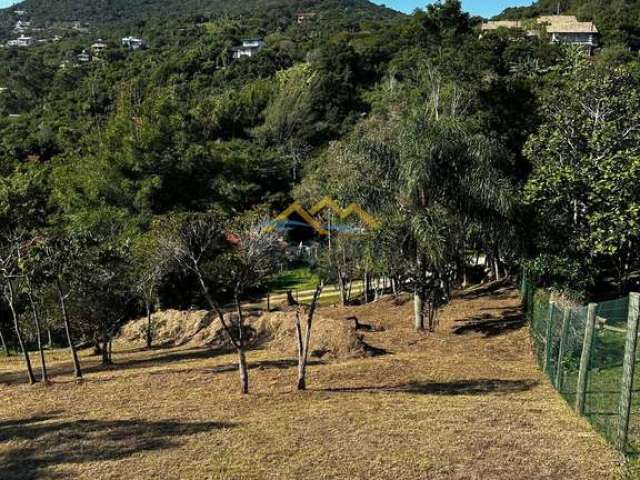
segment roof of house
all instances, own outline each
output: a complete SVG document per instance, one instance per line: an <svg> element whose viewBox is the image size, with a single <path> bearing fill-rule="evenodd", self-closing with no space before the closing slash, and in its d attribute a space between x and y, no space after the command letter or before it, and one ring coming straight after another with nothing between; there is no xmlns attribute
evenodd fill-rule
<svg viewBox="0 0 640 480"><path fill-rule="evenodd" d="M550 15L548 16L542 16L534 19L536 23L546 26L547 33L598 33L598 29L593 22L579 22L575 16L563 15ZM481 29L485 31L495 30L499 28L508 28L512 29L519 28L527 29L528 21L491 21L483 23Z"/></svg>
<svg viewBox="0 0 640 480"><path fill-rule="evenodd" d="M511 21L505 20L503 21L495 21L483 22L481 28L483 31L487 31L496 30L500 28L507 28L512 29L521 28L521 21Z"/></svg>
<svg viewBox="0 0 640 480"><path fill-rule="evenodd" d="M537 19L537 22L543 24L547 24L547 31L551 33L598 33L597 28L593 22L579 22L575 16L559 15L554 15L550 16L542 16Z"/></svg>

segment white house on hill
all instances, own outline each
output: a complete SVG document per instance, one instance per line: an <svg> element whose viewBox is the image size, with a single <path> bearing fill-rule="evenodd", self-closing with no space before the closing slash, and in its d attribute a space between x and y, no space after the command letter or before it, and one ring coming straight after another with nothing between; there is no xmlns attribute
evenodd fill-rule
<svg viewBox="0 0 640 480"><path fill-rule="evenodd" d="M81 53L76 56L78 62L84 63L89 62L91 61L91 57L90 53L86 50L83 50Z"/></svg>
<svg viewBox="0 0 640 480"><path fill-rule="evenodd" d="M121 39L122 46L126 47L132 50L137 50L142 49L146 47L146 42L142 39L130 36L129 37L125 37Z"/></svg>
<svg viewBox="0 0 640 480"><path fill-rule="evenodd" d="M91 51L97 54L101 53L103 51L108 48L108 44L101 39L98 39L97 41L90 46Z"/></svg>
<svg viewBox="0 0 640 480"><path fill-rule="evenodd" d="M255 55L265 46L265 42L261 39L248 39L242 41L242 46L232 48L233 57L234 59L249 58Z"/></svg>
<svg viewBox="0 0 640 480"><path fill-rule="evenodd" d="M585 47L590 55L594 48L598 46L599 32L597 28L593 22L579 22L575 16L563 15L551 15L549 16L542 16L532 20L500 21L490 21L482 24L481 29L482 33L497 30L501 28L524 30L529 36L539 36L542 29L550 36L551 43L561 43L579 45Z"/></svg>
<svg viewBox="0 0 640 480"><path fill-rule="evenodd" d="M34 40L32 37L28 37L24 35L22 35L15 40L11 40L7 42L7 46L12 47L28 47L34 44Z"/></svg>

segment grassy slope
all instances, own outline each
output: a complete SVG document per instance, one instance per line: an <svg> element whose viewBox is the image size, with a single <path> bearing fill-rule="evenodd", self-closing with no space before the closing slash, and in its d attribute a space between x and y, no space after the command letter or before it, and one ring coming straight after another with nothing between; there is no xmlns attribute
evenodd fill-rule
<svg viewBox="0 0 640 480"><path fill-rule="evenodd" d="M535 368L528 344L528 334L517 319L517 299L512 291L492 295L455 301L444 313L440 333L421 337L410 330L411 303L397 307L389 301L351 309L325 308L322 314L342 318L356 313L362 322L384 326L384 333L365 333L367 342L391 352L381 357L311 365L308 393L294 393L295 362L265 349L249 353L252 395L240 397L234 355L202 350L121 351L132 346L119 344L114 370L95 368L96 359L83 358L88 377L80 386L59 375L51 388L23 386L17 360L0 362L0 382L9 382L0 389L0 468L3 478L50 478L56 473L62 478L307 479L607 479L614 465L615 455L582 419L576 418ZM70 369L67 363L57 363L53 369ZM65 352L52 352L53 358L66 358ZM453 328L466 335L453 335Z"/></svg>

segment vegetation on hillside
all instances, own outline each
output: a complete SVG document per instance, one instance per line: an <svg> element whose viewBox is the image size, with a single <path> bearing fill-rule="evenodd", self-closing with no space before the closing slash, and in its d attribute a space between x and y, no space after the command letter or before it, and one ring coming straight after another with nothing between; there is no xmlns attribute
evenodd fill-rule
<svg viewBox="0 0 640 480"><path fill-rule="evenodd" d="M105 365L112 362L111 342L126 321L143 314L149 319L147 346L153 347L151 318L154 309L206 307L214 313L238 353L243 392L249 389L246 353L249 338L243 302L270 287L273 274L290 266L295 234L264 235L263 227L294 200L308 207L327 195L341 206L358 203L376 219L376 228L355 230L362 234L316 237L307 262L319 291L325 283L335 285L342 303L371 301L385 292L413 295L415 329L435 331L441 309L456 288L468 284L483 257L481 280L514 277L523 267L542 282L589 298L610 288L623 293L635 286L640 267L638 99L640 95L638 61L633 54L606 49L590 60L578 49L502 30L480 37L475 19L462 11L460 1L446 0L406 17L360 1L341 9L332 1L295 4L254 3L193 15L190 3L153 3L159 12L152 15L148 2L130 3L132 24L118 21L118 2L95 11L110 17L100 20L85 14L92 31L65 33L59 41L0 50L0 275L3 287L0 328L9 345L18 346L28 364L28 347L42 346L46 330L68 349L78 377L82 375L75 346L93 346ZM251 58L235 59L232 53L244 38L264 37L265 46ZM110 46L87 63L76 57L99 33ZM149 48L134 51L121 47L118 37L126 32L144 37ZM54 22L41 16L37 1L26 1L34 22ZM299 23L294 12L316 8L318 15ZM48 14L66 16L67 2L57 2ZM331 213L319 212L316 219L323 225L334 225ZM301 340L301 373L307 358Z"/></svg>

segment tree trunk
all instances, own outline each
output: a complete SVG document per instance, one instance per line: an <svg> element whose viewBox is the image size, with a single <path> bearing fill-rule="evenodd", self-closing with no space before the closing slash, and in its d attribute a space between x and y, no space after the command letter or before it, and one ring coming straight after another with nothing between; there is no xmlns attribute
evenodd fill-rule
<svg viewBox="0 0 640 480"><path fill-rule="evenodd" d="M238 349L241 348L239 344L234 338L232 332L230 328L227 324L224 319L224 313L221 309L216 303L211 296L208 288L201 273L198 269L193 269L194 272L198 278L201 288L201 292L205 298L209 305L210 309L218 314L219 318L224 329L228 335L233 345Z"/></svg>
<svg viewBox="0 0 640 480"><path fill-rule="evenodd" d="M96 333L93 340L94 341L93 350L93 354L94 356L98 356L102 355L103 350L100 343L100 339Z"/></svg>
<svg viewBox="0 0 640 480"><path fill-rule="evenodd" d="M298 381L297 390L305 390L306 388L305 376L304 353L304 348L302 331L300 318L300 314L299 309L296 313L296 318L295 322L298 357Z"/></svg>
<svg viewBox="0 0 640 480"><path fill-rule="evenodd" d="M299 391L306 390L306 370L308 359L311 334L314 316L324 285L321 283L317 285L315 293L307 315L306 329L303 341L299 315L299 312L296 313L296 325L298 344L298 379L297 388Z"/></svg>
<svg viewBox="0 0 640 480"><path fill-rule="evenodd" d="M498 281L501 279L500 264L498 255L497 255L493 257L493 263L495 275L495 280Z"/></svg>
<svg viewBox="0 0 640 480"><path fill-rule="evenodd" d="M245 352L244 347L240 347L238 350L239 360L239 368L241 387L241 394L249 394L249 383L248 370Z"/></svg>
<svg viewBox="0 0 640 480"><path fill-rule="evenodd" d="M0 331L0 343L7 357L8 357L11 355L6 343L4 336L1 330Z"/></svg>
<svg viewBox="0 0 640 480"><path fill-rule="evenodd" d="M33 312L34 321L36 328L37 341L40 359L42 376L42 383L48 383L48 377L46 365L46 361L42 341L42 335L39 314L32 299L31 301ZM28 296L31 298L31 295Z"/></svg>
<svg viewBox="0 0 640 480"><path fill-rule="evenodd" d="M82 378L82 372L76 350L72 340L70 322L66 308L66 304L60 281L56 279L56 287L59 298L61 314L63 321L68 344L71 355L74 368L75 378Z"/></svg>
<svg viewBox="0 0 640 480"><path fill-rule="evenodd" d="M288 290L287 293L287 303L289 307L293 306L298 304L298 303L295 299L291 290Z"/></svg>
<svg viewBox="0 0 640 480"><path fill-rule="evenodd" d="M47 328L48 341L47 348L49 348L49 349L53 347L53 342L52 337L51 328Z"/></svg>
<svg viewBox="0 0 640 480"><path fill-rule="evenodd" d="M19 325L17 314L15 310L13 285L11 280L8 280L9 298L9 306L12 314L16 336L18 341L19 347L23 355L27 373L29 383L33 385L36 381L33 372L31 363L27 349L25 347Z"/></svg>
<svg viewBox="0 0 640 480"><path fill-rule="evenodd" d="M369 302L369 274L366 270L364 273L363 280L363 300L364 304L368 304Z"/></svg>
<svg viewBox="0 0 640 480"><path fill-rule="evenodd" d="M101 359L102 366L106 366L111 365L110 355L109 350L109 340L107 339L103 339L102 341L101 352L102 350Z"/></svg>
<svg viewBox="0 0 640 480"><path fill-rule="evenodd" d="M146 340L146 348L151 350L152 344L152 317L150 303L148 300L145 300L145 304L147 316Z"/></svg>
<svg viewBox="0 0 640 480"><path fill-rule="evenodd" d="M342 306L346 306L346 290L344 282L344 279L340 270L338 270L338 283L340 296L341 304Z"/></svg>
<svg viewBox="0 0 640 480"><path fill-rule="evenodd" d="M42 332L40 318L40 313L33 298L33 293L30 280L28 276L26 276L26 281L28 292L28 296L36 329L37 341L41 365L42 381L44 384L48 383L48 377L44 352L42 341Z"/></svg>
<svg viewBox="0 0 640 480"><path fill-rule="evenodd" d="M241 394L249 394L249 384L248 371L245 351L244 324L244 319L240 301L238 293L235 296L235 300L238 317L238 344L237 348L239 357L239 369L241 388Z"/></svg>
<svg viewBox="0 0 640 480"><path fill-rule="evenodd" d="M424 292L421 286L416 286L414 290L414 326L416 331L424 331Z"/></svg>

